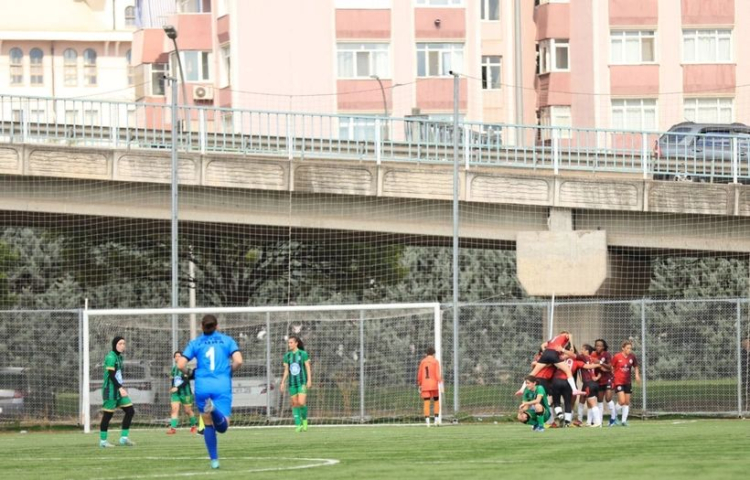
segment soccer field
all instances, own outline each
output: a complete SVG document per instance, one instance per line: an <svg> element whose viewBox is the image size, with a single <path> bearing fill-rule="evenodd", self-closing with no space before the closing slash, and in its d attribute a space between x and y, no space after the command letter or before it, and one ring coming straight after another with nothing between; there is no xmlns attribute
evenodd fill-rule
<svg viewBox="0 0 750 480"><path fill-rule="evenodd" d="M201 437L191 435L184 430L172 438L161 431L131 431L131 438L139 444L132 448L99 449L97 434L36 432L0 434L0 477L10 479L43 479L94 478L100 479L155 478L233 478L278 479L299 476L307 480L364 478L383 479L458 478L537 478L551 474L556 479L588 477L686 479L746 479L750 469L750 423L742 420L679 420L642 422L633 420L630 427L551 429L542 434L532 433L530 427L514 424L469 424L427 428L422 426L312 427L305 433L296 433L290 428L235 429L220 437L221 470L210 471ZM116 441L119 432L115 430L109 435Z"/></svg>

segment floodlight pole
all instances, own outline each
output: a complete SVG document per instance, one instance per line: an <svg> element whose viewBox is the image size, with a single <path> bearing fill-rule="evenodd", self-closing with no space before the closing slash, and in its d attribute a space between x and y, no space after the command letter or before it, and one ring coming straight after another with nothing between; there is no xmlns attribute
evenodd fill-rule
<svg viewBox="0 0 750 480"><path fill-rule="evenodd" d="M171 298L172 308L179 308L179 259L178 250L179 246L178 239L178 142L177 122L178 123L176 78L165 76L165 80L169 81L171 86L171 121L172 125L171 138L171 250ZM179 350L178 341L178 316L172 313L172 352Z"/></svg>
<svg viewBox="0 0 750 480"><path fill-rule="evenodd" d="M171 81L171 122L172 126L171 149L171 298L172 308L179 308L179 275L178 212L178 133L181 133L179 128L178 111L177 78L165 76L165 79ZM183 103L187 103L186 85L178 45L176 40L178 35L176 28L171 25L165 25L163 28L166 35L172 42L175 50L175 54L179 69L183 99ZM178 315L172 314L172 352L179 350L178 331ZM186 118L186 127L190 121Z"/></svg>
<svg viewBox="0 0 750 480"><path fill-rule="evenodd" d="M460 407L459 398L459 379L460 375L459 352L459 197L460 193L459 182L459 160L458 156L459 146L459 129L458 125L459 105L459 74L453 71L448 72L453 76L454 89L453 98L454 102L453 117L453 242L452 260L453 266L453 338L454 402L454 413L458 412Z"/></svg>

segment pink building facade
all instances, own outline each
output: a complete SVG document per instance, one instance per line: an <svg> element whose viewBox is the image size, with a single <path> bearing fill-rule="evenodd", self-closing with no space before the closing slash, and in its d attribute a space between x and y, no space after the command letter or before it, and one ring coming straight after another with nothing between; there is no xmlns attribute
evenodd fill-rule
<svg viewBox="0 0 750 480"><path fill-rule="evenodd" d="M750 23L750 3L732 0L592 0L586 1L536 0L534 19L539 56L536 85L536 103L541 123L550 125L641 130L666 130L675 124L686 120L713 123L750 122L750 107L746 85L750 71L750 59L741 55L741 46L747 43L748 30L738 27Z"/></svg>
<svg viewBox="0 0 750 480"><path fill-rule="evenodd" d="M105 98L168 103L170 92L163 75L178 76L174 47L161 28L166 24L175 25L187 84L179 90L180 103L242 109L303 112L372 117L384 115L449 120L453 114L453 71L460 73L459 115L467 121L595 128L662 130L682 121L750 123L750 58L741 55L741 46L749 43L750 30L738 27L750 23L750 2L735 0L441 0L288 0L281 2L257 0L93 0L84 2L50 0L42 13L20 8L12 21L0 26L0 67L6 71L0 79L2 93L61 97L95 95L102 99L105 91L120 92Z"/></svg>
<svg viewBox="0 0 750 480"><path fill-rule="evenodd" d="M533 3L521 1L524 30L516 35L514 0L288 0L284 2L212 0L198 0L176 4L162 22L177 27L179 48L183 53L183 65L188 64L186 103L246 109L285 110L358 116L383 116L431 118L449 120L453 114L453 70L461 74L459 112L462 119L480 122L536 122L534 78ZM142 85L157 85L156 76L174 68L173 46L156 23L137 31L134 38L135 62ZM163 102L169 97L165 88L141 88L136 95L140 100ZM150 0L163 6L156 10L168 11L169 1ZM513 87L519 84L527 85L519 97Z"/></svg>

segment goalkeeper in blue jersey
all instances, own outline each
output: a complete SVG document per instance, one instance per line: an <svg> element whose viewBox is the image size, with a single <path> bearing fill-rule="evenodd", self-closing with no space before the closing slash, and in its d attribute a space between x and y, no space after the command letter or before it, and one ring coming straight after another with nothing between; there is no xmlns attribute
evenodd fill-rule
<svg viewBox="0 0 750 480"><path fill-rule="evenodd" d="M195 395L196 403L205 423L204 438L211 462L211 468L219 469L217 432L224 433L228 429L232 403L232 375L241 365L243 361L242 355L234 339L217 331L218 321L214 315L205 315L201 322L203 335L191 341L177 360L177 367L187 374L187 363L193 359L197 359L197 366L194 372L195 382Z"/></svg>

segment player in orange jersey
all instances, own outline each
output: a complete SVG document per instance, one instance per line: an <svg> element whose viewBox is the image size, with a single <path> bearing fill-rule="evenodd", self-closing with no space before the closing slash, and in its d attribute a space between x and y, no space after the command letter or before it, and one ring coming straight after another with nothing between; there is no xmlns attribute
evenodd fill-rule
<svg viewBox="0 0 750 480"><path fill-rule="evenodd" d="M440 425L441 421L440 416L440 393L443 387L443 380L441 374L441 370L439 361L435 357L436 350L432 347L428 347L426 351L426 356L421 361L418 369L417 380L418 389L423 400L423 406L426 425L429 427L431 418L430 413L430 400L433 400L433 414L432 418L436 426Z"/></svg>

